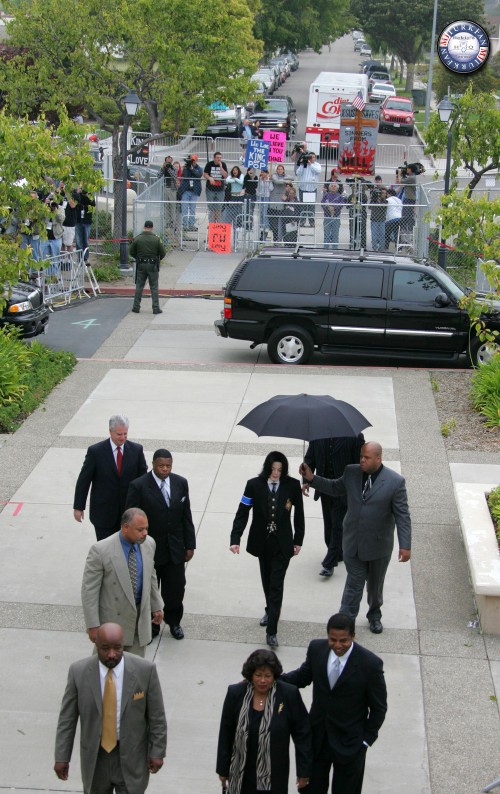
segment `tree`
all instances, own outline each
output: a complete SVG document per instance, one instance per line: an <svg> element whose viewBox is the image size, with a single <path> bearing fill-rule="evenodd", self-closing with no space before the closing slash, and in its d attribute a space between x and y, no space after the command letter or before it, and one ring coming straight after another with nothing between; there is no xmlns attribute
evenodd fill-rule
<svg viewBox="0 0 500 794"><path fill-rule="evenodd" d="M14 114L27 114L34 106L49 111L61 103L82 105L90 117L111 133L113 172L116 179L121 179L122 157L120 146L120 127L123 121L122 97L130 88L136 91L148 113L151 131L156 133L167 124L176 131L184 130L188 125L209 117L208 106L218 98L233 103L250 93L249 75L254 71L261 49L252 32L253 17L245 0L170 0L169 4L148 0L137 0L133 3L118 0L8 0L15 19L8 26L12 44L20 48L19 55L0 65L7 107ZM120 216L115 212L115 237L120 235ZM121 201L121 183L117 181L115 197L118 206Z"/></svg>
<svg viewBox="0 0 500 794"><path fill-rule="evenodd" d="M2 111L0 115L0 214L2 227L9 232L0 235L0 283L9 285L18 280L20 274L25 273L30 261L30 250L20 250L21 232L29 231L24 222L28 219L39 228L42 237L46 235L45 225L50 210L33 194L33 190L45 186L47 176L61 181L71 190L81 183L90 191L98 190L103 177L96 171L82 127L69 121L63 110L58 128L46 127L43 117L37 125L23 120L14 120ZM0 308L5 299L0 296Z"/></svg>
<svg viewBox="0 0 500 794"><path fill-rule="evenodd" d="M481 267L491 285L490 299L500 300L500 227L498 221L500 214L500 198L492 200L486 195L470 200L466 194L454 192L442 197L442 205L437 217L438 223L442 223L444 238L454 236L456 247L468 253L475 254L481 261ZM478 301L475 293L471 291L462 302L471 317L475 331L482 341L498 345L498 332L488 328L484 302Z"/></svg>
<svg viewBox="0 0 500 794"><path fill-rule="evenodd" d="M384 40L392 52L407 65L406 91L413 88L415 66L430 45L432 26L434 0L398 0L397 4L389 0L351 0L351 11L359 21L364 32L378 40ZM481 0L440 0L438 7L437 30L439 31L449 23L457 19L473 19L477 22L481 22L483 15L483 5Z"/></svg>
<svg viewBox="0 0 500 794"><path fill-rule="evenodd" d="M471 84L474 92L485 93L493 92L498 93L500 90L500 76L495 74L494 65L488 63L481 69L471 74L455 74L443 66L439 60L434 66L433 91L438 102L449 93L453 95L460 95L464 93Z"/></svg>
<svg viewBox="0 0 500 794"><path fill-rule="evenodd" d="M484 174L498 169L500 165L500 111L496 107L494 95L480 93L476 93L471 84L465 94L455 100L456 107L454 124L452 134L452 161L450 173L452 178L456 177L458 165L462 165L473 175L466 191L469 197ZM426 153L441 156L447 146L448 126L440 121L438 112L432 114L425 132Z"/></svg>
<svg viewBox="0 0 500 794"><path fill-rule="evenodd" d="M345 33L352 27L352 19L349 13L349 0L262 0L260 10L256 10L254 28L255 36L263 41L265 53L270 54L277 50L282 52L287 51L297 52L310 46L318 53L323 45Z"/></svg>

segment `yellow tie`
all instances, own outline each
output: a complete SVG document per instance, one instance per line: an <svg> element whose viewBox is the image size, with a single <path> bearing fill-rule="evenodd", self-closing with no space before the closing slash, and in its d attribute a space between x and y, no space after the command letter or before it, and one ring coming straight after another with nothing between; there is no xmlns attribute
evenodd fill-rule
<svg viewBox="0 0 500 794"><path fill-rule="evenodd" d="M112 669L109 669L105 681L102 708L102 726L101 745L106 752L110 753L117 746L117 727L116 723L117 711L117 702L116 689Z"/></svg>

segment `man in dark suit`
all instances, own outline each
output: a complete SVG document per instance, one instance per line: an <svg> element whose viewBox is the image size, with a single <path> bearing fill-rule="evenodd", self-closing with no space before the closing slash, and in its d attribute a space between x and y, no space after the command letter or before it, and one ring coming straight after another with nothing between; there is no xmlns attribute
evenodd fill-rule
<svg viewBox="0 0 500 794"><path fill-rule="evenodd" d="M184 633L180 624L183 616L183 602L186 584L185 563L192 559L196 545L196 535L191 513L188 482L184 477L172 473L172 455L167 449L159 449L154 452L152 470L130 483L126 501L127 507L140 507L148 517L150 535L156 542L155 567L164 603L164 621L169 625L171 635L178 640L183 639ZM153 634L157 633L153 625Z"/></svg>
<svg viewBox="0 0 500 794"><path fill-rule="evenodd" d="M262 471L259 476L248 481L234 520L230 540L230 549L233 554L239 554L241 537L246 527L251 508L253 512L247 545L247 552L259 559L260 572L266 603L265 614L259 623L266 628L267 644L271 647L278 647L277 628L283 599L284 581L287 569L291 558L299 554L304 538L305 526L302 493L299 481L288 475L288 460L283 453L276 451L267 454ZM292 506L294 510L293 518L294 530L291 521Z"/></svg>
<svg viewBox="0 0 500 794"><path fill-rule="evenodd" d="M60 780L67 781L77 724L80 719L80 746L81 766L84 794L108 794L114 790L127 794L143 794L148 785L150 773L156 773L161 769L166 752L167 728L161 688L155 664L123 652L123 632L119 624L107 623L99 628L96 639L97 654L76 662L70 666L67 684L60 710L56 738L54 771Z"/></svg>
<svg viewBox="0 0 500 794"><path fill-rule="evenodd" d="M304 460L314 474L330 479L335 479L341 477L347 465L359 463L361 449L365 442L363 433L355 437L326 438L310 441ZM327 553L323 560L320 576L329 577L333 575L334 569L343 559L342 546L342 533L343 521L347 508L346 499L342 496L330 496L316 491L314 497L315 501L321 498L321 503L324 526L324 537L327 548ZM302 489L305 496L309 495L309 484L304 484Z"/></svg>
<svg viewBox="0 0 500 794"><path fill-rule="evenodd" d="M94 526L97 540L102 540L119 531L121 518L124 511L127 492L130 482L147 471L147 466L142 445L127 440L129 421L127 417L116 414L109 419L109 439L99 442L89 447L75 487L74 504L74 519L79 522L83 522L88 493L90 488L90 520Z"/></svg>
<svg viewBox="0 0 500 794"><path fill-rule="evenodd" d="M383 632L381 607L383 603L383 587L394 544L394 529L396 524L399 543L399 562L407 562L411 555L411 523L404 477L382 465L382 447L377 442L370 442L362 446L359 465L348 465L342 477L332 480L314 476L309 466L303 462L299 470L305 481L321 492L331 495L344 495L347 501L347 510L343 526L343 554L347 575L340 611L356 619L366 581L368 606L367 618L372 632L377 634Z"/></svg>
<svg viewBox="0 0 500 794"><path fill-rule="evenodd" d="M362 789L367 748L373 744L384 721L387 709L387 698L382 659L354 642L354 619L341 613L330 617L327 626L327 640L314 640L309 644L305 662L298 669L283 675L281 679L300 688L313 684L313 697L309 715L313 738L313 771L310 784L310 794L327 794L330 770L333 764L332 794L360 794Z"/></svg>

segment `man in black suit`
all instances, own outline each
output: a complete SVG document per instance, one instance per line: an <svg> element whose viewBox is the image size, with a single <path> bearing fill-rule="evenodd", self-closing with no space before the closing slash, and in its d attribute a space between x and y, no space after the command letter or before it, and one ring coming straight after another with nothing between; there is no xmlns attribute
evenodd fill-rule
<svg viewBox="0 0 500 794"><path fill-rule="evenodd" d="M186 584L185 563L192 559L196 545L196 535L191 513L188 482L184 477L172 473L172 455L167 449L159 449L154 452L152 470L130 483L126 501L126 507L139 507L147 514L149 525L149 534L156 541L155 567L164 604L164 621L169 625L171 635L178 640L183 639L184 633L180 624L183 616L183 602ZM153 636L159 632L153 624Z"/></svg>
<svg viewBox="0 0 500 794"><path fill-rule="evenodd" d="M259 624L266 628L267 644L271 647L278 647L277 627L282 605L285 575L291 559L299 554L304 538L305 526L302 493L299 481L288 475L288 460L283 453L276 451L268 454L264 462L262 471L259 476L248 480L235 517L230 538L230 551L234 554L239 554L241 537L246 527L251 508L253 512L247 545L247 552L259 559L261 579L266 601L265 614ZM293 531L291 518L293 506Z"/></svg>
<svg viewBox="0 0 500 794"><path fill-rule="evenodd" d="M361 449L365 442L362 432L356 437L344 437L319 439L310 442L303 461L310 467L311 471L321 477L335 479L342 476L347 465L359 463ZM316 490L314 496L315 501L321 498L321 503L324 527L324 536L327 552L322 562L322 569L319 576L328 577L333 576L334 568L343 560L342 545L342 527L347 508L346 500L342 495L336 496L329 496ZM309 496L309 484L304 484L302 488L304 496Z"/></svg>
<svg viewBox="0 0 500 794"><path fill-rule="evenodd" d="M327 625L327 640L313 640L309 645L304 663L297 669L283 675L281 679L300 688L313 684L313 697L309 715L313 738L313 771L310 784L310 794L327 794L330 770L333 764L332 794L360 794L362 789L367 748L373 744L384 721L387 709L387 697L382 660L371 652L354 642L354 619L342 613L331 616Z"/></svg>
<svg viewBox="0 0 500 794"><path fill-rule="evenodd" d="M120 530L121 517L125 509L125 504L128 487L131 481L147 471L147 466L142 445L127 440L129 425L129 419L122 415L115 415L109 419L109 432L110 438L89 447L75 487L74 504L74 519L79 522L83 521L88 493L90 488L90 520L94 526L97 540L102 540Z"/></svg>
<svg viewBox="0 0 500 794"><path fill-rule="evenodd" d="M362 446L359 465L348 465L341 478L331 480L313 475L309 466L303 462L299 470L305 481L321 492L330 495L343 495L347 501L347 510L343 525L343 554L347 575L340 611L356 619L366 581L368 606L367 618L372 632L378 634L382 632L381 613L385 575L391 558L394 542L394 529L397 525L400 562L407 562L411 555L411 523L404 477L382 464L382 447L377 442L369 442Z"/></svg>

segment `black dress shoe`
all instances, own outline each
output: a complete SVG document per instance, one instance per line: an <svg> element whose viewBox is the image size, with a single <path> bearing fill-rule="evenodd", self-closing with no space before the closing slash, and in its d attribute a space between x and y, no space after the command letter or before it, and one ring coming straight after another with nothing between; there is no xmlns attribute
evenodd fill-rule
<svg viewBox="0 0 500 794"><path fill-rule="evenodd" d="M260 626L264 627L268 625L268 615L269 614L265 613L259 622Z"/></svg>
<svg viewBox="0 0 500 794"><path fill-rule="evenodd" d="M371 632L375 634L379 634L383 632L383 626L380 620L374 620L370 622L369 627Z"/></svg>
<svg viewBox="0 0 500 794"><path fill-rule="evenodd" d="M279 644L278 639L276 634L267 634L266 637L267 644L271 647L279 647Z"/></svg>
<svg viewBox="0 0 500 794"><path fill-rule="evenodd" d="M154 311L153 310L153 314L157 315L163 313L163 310L159 309Z"/></svg>
<svg viewBox="0 0 500 794"><path fill-rule="evenodd" d="M131 312L132 311L134 313L140 313L140 309L136 308L132 308Z"/></svg>
<svg viewBox="0 0 500 794"><path fill-rule="evenodd" d="M177 640L182 640L184 637L184 633L182 628L179 624L175 626L171 626L170 628L170 632L173 637Z"/></svg>

